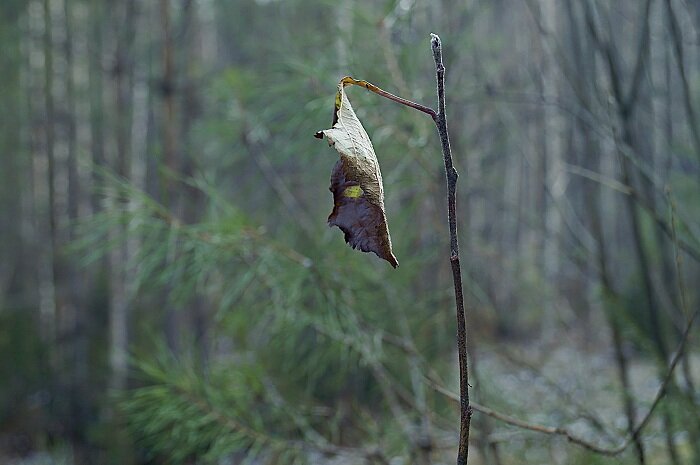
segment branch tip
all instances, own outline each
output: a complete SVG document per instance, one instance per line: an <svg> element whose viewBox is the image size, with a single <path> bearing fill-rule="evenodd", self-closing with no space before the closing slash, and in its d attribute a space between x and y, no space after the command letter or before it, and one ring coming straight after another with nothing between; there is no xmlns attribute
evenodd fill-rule
<svg viewBox="0 0 700 465"><path fill-rule="evenodd" d="M442 65L442 56L441 41L439 36L431 32L431 47L435 63L438 68Z"/></svg>

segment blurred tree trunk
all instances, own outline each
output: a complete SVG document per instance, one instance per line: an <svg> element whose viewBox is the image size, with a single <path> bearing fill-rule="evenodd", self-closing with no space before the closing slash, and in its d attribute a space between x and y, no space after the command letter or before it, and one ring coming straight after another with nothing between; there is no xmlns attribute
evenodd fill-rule
<svg viewBox="0 0 700 465"><path fill-rule="evenodd" d="M543 228L544 243L543 252L545 281L551 289L557 289L561 283L560 274L561 259L562 215L559 208L564 197L567 180L563 164L562 154L564 127L564 121L555 107L548 105L542 105L542 118L541 137L540 141L543 159L542 173L544 177L543 189L550 195L543 195L544 199L543 209L539 213L543 219ZM544 95L560 98L561 92L557 77L555 65L546 56L542 58L543 66L540 85ZM547 0L541 3L541 21L545 30L555 34L558 29L560 4L554 0ZM558 319L555 312L558 306L554 301L547 306L548 312L545 316L545 321L551 325ZM546 38L542 37L540 47L545 51L548 47ZM548 331L557 331L550 326Z"/></svg>
<svg viewBox="0 0 700 465"><path fill-rule="evenodd" d="M164 204L172 209L176 215L180 214L179 199L177 192L177 184L172 177L179 172L179 167L176 150L177 140L176 99L175 52L171 21L171 9L170 0L159 0L159 13L161 24L162 43L161 45L162 75L160 83L160 92L162 96L162 160L167 171L163 176L161 185L163 194ZM162 297L165 303L165 319L164 324L166 339L169 349L176 353L180 352L180 331L182 326L181 315L168 301L169 290L167 285Z"/></svg>
<svg viewBox="0 0 700 465"><path fill-rule="evenodd" d="M0 231L0 257L5 257L0 263L0 309L12 305L11 298L22 294L28 290L29 276L25 274L27 266L35 257L24 257L26 252L22 238L24 219L24 203L27 198L26 192L27 156L25 141L27 134L26 127L30 124L28 112L23 107L23 80L26 79L25 60L27 46L23 45L22 28L17 22L19 18L10 11L0 15L0 42L3 46L4 53L0 53L0 66L5 72L0 90L0 153L4 155L2 168L0 170L0 223L3 227Z"/></svg>
<svg viewBox="0 0 700 465"><path fill-rule="evenodd" d="M66 70L65 75L65 86L66 108L65 118L67 129L67 137L68 191L68 213L70 232L69 236L71 240L75 238L74 221L78 218L78 214L81 191L80 180L78 175L77 144L76 101L74 75L75 71L74 66L73 19L72 0L63 0L64 12L65 42L64 46ZM80 294L80 290L74 290L73 295Z"/></svg>
<svg viewBox="0 0 700 465"><path fill-rule="evenodd" d="M641 104L641 77L636 77L637 71L641 74L648 58L648 37L649 31L645 28L640 34L638 54L636 58L635 73L628 95L624 94L624 84L622 78L622 71L619 66L619 59L615 43L609 43L607 48L609 72L613 94L616 100L621 127L621 141L624 145L618 148L623 183L638 191L654 207L652 188L644 177L640 175L634 176L634 167L629 158L635 157L642 161L648 161L648 157L644 157L648 144L640 139L641 135L636 134L635 127L642 123L634 120L636 110ZM658 300L655 294L649 253L644 245L643 228L643 213L634 196L626 195L624 199L631 223L632 243L640 269L648 321L652 339L661 360L668 361L668 348ZM632 154L621 153L629 148ZM646 22L650 21L647 15ZM658 232L654 226L653 231Z"/></svg>
<svg viewBox="0 0 700 465"><path fill-rule="evenodd" d="M76 263L66 261L62 281L64 300L62 339L66 341L66 356L62 364L62 371L68 372L66 384L69 392L69 419L72 440L75 445L76 463L88 463L84 446L88 441L86 436L87 424L87 399L88 381L87 336L85 332L86 315L83 314L85 289L84 284L84 273L78 269ZM65 85L65 109L64 114L67 157L67 217L68 221L66 238L69 242L77 239L75 228L79 215L79 209L82 193L78 167L76 96L74 75L75 71L73 17L72 0L63 0L65 71L64 75Z"/></svg>
<svg viewBox="0 0 700 465"><path fill-rule="evenodd" d="M123 179L128 180L130 176L131 157L130 156L133 67L132 46L135 30L135 12L136 0L129 0L120 5L115 31L116 39L112 76L114 88L114 131L115 154L114 165L116 173ZM110 363L112 371L111 388L118 391L125 388L128 369L129 319L129 289L127 278L128 247L126 241L120 241L110 254L110 326L111 338ZM111 233L114 238L122 236L127 225L120 225Z"/></svg>
<svg viewBox="0 0 700 465"><path fill-rule="evenodd" d="M112 281L111 274L119 272L110 268L111 258L106 253L95 263L86 268L82 276L84 294L82 300L83 311L80 315L80 323L82 330L79 351L81 358L85 358L87 373L80 373L76 380L80 385L80 393L83 397L79 401L84 415L89 416L90 426L97 423L101 390L122 381L115 379L111 364L112 358L113 342L110 323L112 313L109 288ZM103 61L106 54L105 45L105 37L109 28L105 19L103 0L90 0L87 4L85 33L86 43L85 50L86 56L84 65L87 71L86 114L88 121L84 123L89 140L88 166L92 167L85 180L87 187L83 192L87 209L93 215L102 212L105 207L102 170L109 169L106 154L105 119L105 87L104 80L105 72ZM86 462L98 463L101 454L93 439L88 450ZM89 356L95 347L94 339L99 339L105 355L97 362ZM98 372L95 367L104 368L104 372Z"/></svg>
<svg viewBox="0 0 700 465"><path fill-rule="evenodd" d="M33 298L37 308L36 321L39 334L45 339L44 303L42 300L45 277L44 269L47 262L47 255L43 225L39 219L41 215L42 197L37 184L45 185L39 166L43 157L42 146L43 127L37 114L41 113L43 106L40 102L40 98L43 87L43 81L39 67L36 62L37 50L36 40L26 40L24 54L24 92L28 127L26 137L30 158L28 169L26 214L26 230L25 241L29 248L34 250L31 264L28 264L28 276L32 276L29 281L34 285ZM26 25L27 37L41 37L43 27L38 24L43 23L43 19L38 18L36 13L32 14L28 11ZM46 360L40 362L45 365Z"/></svg>
<svg viewBox="0 0 700 465"><path fill-rule="evenodd" d="M633 397L629 375L629 363L625 353L620 314L621 310L617 292L614 290L608 263L610 250L607 237L603 228L605 212L603 197L604 186L600 183L589 182L583 185L587 221L597 246L596 256L598 277L602 291L602 307L612 338L616 366L621 388L621 393L626 419L628 433L632 434L637 420L637 408ZM574 72L570 76L575 93L583 109L592 112L596 99L595 95L597 85L595 81L597 73L591 71L596 71L595 53L590 40L581 40L585 35L573 34L572 63ZM590 126L584 123L579 126L582 136L582 151L585 155L581 161L584 168L597 173L606 173L606 168L602 158L600 144ZM579 30L577 7L567 1L566 7L570 30ZM633 443L639 465L646 463L646 456L642 439L639 435L633 435Z"/></svg>
<svg viewBox="0 0 700 465"><path fill-rule="evenodd" d="M57 304L55 298L55 280L57 272L57 247L58 243L57 218L55 195L55 122L53 88L53 45L51 0L43 0L44 29L43 34L44 80L44 108L45 116L44 120L46 167L46 184L47 188L46 207L48 221L47 230L48 242L45 246L47 251L46 258L48 264L43 272L42 286L44 293L42 300L42 325L47 341L55 341L56 332Z"/></svg>
<svg viewBox="0 0 700 465"><path fill-rule="evenodd" d="M181 161L181 174L185 179L194 177L197 173L197 149L194 144L193 137L193 127L195 123L201 116L202 104L199 90L200 86L200 80L197 69L201 64L201 36L199 15L196 1L190 0L182 0L182 7L181 28L179 36L181 42L178 48L182 51L183 86L180 96L180 106L182 110L180 115L182 156ZM207 332L209 324L209 316L205 300L197 293L189 306L190 312L189 318L191 326L194 330L194 336L199 358L202 363L206 363L209 355L209 344ZM187 224L193 224L200 220L205 207L205 198L201 190L186 184L179 191L179 201L181 205L183 221Z"/></svg>
<svg viewBox="0 0 700 465"><path fill-rule="evenodd" d="M692 65L686 65L685 44L687 40L683 36L677 13L671 1L665 1L665 9L670 46L664 47L666 91L667 96L665 122L665 137L669 147L673 147L675 142L673 86L680 87L680 90L693 148L696 153L696 158L700 159L700 127L698 127L697 113L694 96L689 83L689 76L693 76ZM672 393L688 407L684 411L689 434L694 463L700 460L700 406L691 367L691 357L685 356L681 362L682 371L685 387L683 388L675 383L671 387ZM688 280L669 269L676 267L673 247L672 243L666 248L667 258L664 262L664 273L671 289L678 289L678 320L687 321L689 308L684 308L681 293L686 292L687 282L697 281L697 274L700 269L696 266L690 269L695 275ZM695 25L700 27L700 3L696 2L682 6L689 9ZM665 167L668 173L672 171L672 162L670 154ZM675 68L678 79L672 82L672 67L671 63L675 63ZM695 58L695 77L697 74L700 55ZM671 191L674 201L680 193ZM693 63L690 58L687 63ZM676 335L680 333L677 327ZM667 178L670 186L671 179ZM697 29L694 34L697 38Z"/></svg>
<svg viewBox="0 0 700 465"><path fill-rule="evenodd" d="M696 159L700 160L700 122L698 119L696 109L694 105L691 84L685 64L684 41L683 34L679 20L671 0L665 0L665 10L666 10L671 43L675 56L677 64L683 98L684 109L688 123L688 128L696 155ZM700 8L695 1L695 12ZM695 17L698 18L697 12Z"/></svg>
<svg viewBox="0 0 700 465"><path fill-rule="evenodd" d="M102 63L104 51L103 46L103 33L105 25L102 0L90 0L89 9L89 38L87 51L88 55L88 75L90 118L90 146L93 168L104 168L105 162L104 113L103 76L104 72ZM92 180L91 207L93 212L98 212L102 210L101 199L96 188L100 182L99 170L93 169Z"/></svg>
<svg viewBox="0 0 700 465"><path fill-rule="evenodd" d="M653 166L653 160L649 153L654 144L651 140L653 129L648 127L647 115L651 106L646 88L645 70L649 68L650 52L650 0L643 6L641 28L638 35L633 68L627 84L613 29L609 11L606 19L609 27L607 39L602 37L592 16L590 6L586 10L587 20L592 37L606 62L611 91L616 103L617 119L622 130L615 142L622 173L623 183L633 189L639 196L626 195L623 200L630 222L633 249L639 268L648 331L657 355L662 379L668 362L669 352L665 327L666 320L661 312L661 297L665 291L654 283L651 252L644 241L644 212L638 203L642 198L652 211L656 211L654 186L636 165ZM679 464L680 460L673 436L675 429L669 409L663 409L662 414L665 427L666 443L671 463ZM652 224L650 233L653 244L660 244L659 252L663 254L667 249L663 247L662 234L657 224ZM669 389L670 394L675 392L677 386L672 379ZM672 315L675 309L669 308L665 315Z"/></svg>
<svg viewBox="0 0 700 465"><path fill-rule="evenodd" d="M170 0L159 0L162 38L162 79L160 85L163 101L163 158L165 166L175 174L178 167L177 161L176 144L175 91L174 46L171 28L171 21ZM166 187L165 192L166 204L171 204L174 199L174 188L170 177L166 176Z"/></svg>

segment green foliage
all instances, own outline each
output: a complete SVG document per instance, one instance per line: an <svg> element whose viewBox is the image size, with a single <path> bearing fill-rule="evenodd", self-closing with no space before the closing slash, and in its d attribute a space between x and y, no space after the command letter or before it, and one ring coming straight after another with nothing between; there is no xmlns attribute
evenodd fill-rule
<svg viewBox="0 0 700 465"><path fill-rule="evenodd" d="M372 286L386 270L366 264L366 257L353 258L344 247L328 248L327 256L311 258L275 240L250 221L240 210L217 195L216 190L202 180L185 180L206 195L212 208L207 218L197 224L183 224L169 214L163 205L119 179L106 173L108 203L113 207L80 224L81 238L73 247L93 261L124 241L139 240L139 246L127 262L135 288L133 292L143 299L150 294L167 291L170 305L185 310L195 295L207 295L216 310L212 329L213 353L211 363L195 362L196 343L183 334L190 360L175 359L161 346L154 347L152 338L144 340L135 360L143 386L127 393L121 405L132 434L146 449L180 464L194 456L211 462L231 453L271 463L294 463L310 453L342 454L330 444L338 434L344 447L359 447L368 441L389 442L397 453L410 445L394 436L406 419L393 417L386 396L392 389L411 391L407 355L396 342L413 333L417 344L426 347L425 354L440 354L450 350L451 343L441 337L443 320L427 318L422 302L412 302L406 290L400 299L395 289ZM338 268L339 260L348 260L348 264ZM439 372L442 363L432 367Z"/></svg>
<svg viewBox="0 0 700 465"><path fill-rule="evenodd" d="M284 438L296 433L288 406L277 406L272 402L257 367L246 362L208 367L205 372L184 360L165 360L161 359L136 364L146 385L132 391L120 404L129 426L150 455L166 457L169 463L184 463L195 457L204 463L216 463L222 457L237 453L245 458L244 463L299 463L304 446L301 442Z"/></svg>

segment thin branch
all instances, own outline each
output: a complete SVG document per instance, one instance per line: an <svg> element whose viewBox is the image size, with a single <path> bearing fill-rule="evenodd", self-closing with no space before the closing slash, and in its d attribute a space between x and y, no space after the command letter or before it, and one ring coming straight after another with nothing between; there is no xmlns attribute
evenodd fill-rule
<svg viewBox="0 0 700 465"><path fill-rule="evenodd" d="M638 206L641 207L666 235L672 240L677 240L679 249L680 248L696 261L700 261L700 250L698 247L698 239L687 224L681 224L689 235L692 242L687 239L679 237L673 239L673 234L671 225L666 221L646 199L641 196L639 192L630 186L620 182L608 179L598 173L579 167L572 165L568 165L567 169L570 173L584 177L594 182L597 182L616 191L631 197L636 201ZM624 146L619 147L624 155L632 160L633 155ZM651 179L642 172L646 179Z"/></svg>
<svg viewBox="0 0 700 465"><path fill-rule="evenodd" d="M566 172L577 175L600 184L611 189L626 195L631 195L633 191L631 187L624 184L613 178L608 177L595 171L588 169L584 167L567 163L565 166Z"/></svg>
<svg viewBox="0 0 700 465"><path fill-rule="evenodd" d="M473 409L490 417L519 428L544 434L562 436L571 442L581 446L592 451L608 455L608 449L586 441L570 433L566 428L560 427L553 427L527 422L503 413L497 411L477 403L471 403ZM458 396L446 389L436 385L432 385L435 390L456 401L458 400Z"/></svg>
<svg viewBox="0 0 700 465"><path fill-rule="evenodd" d="M672 197L670 188L666 188L666 195L669 206L671 233L674 255L675 270L676 272L679 289L678 288L679 293L681 310L686 317L689 313L683 275L681 257L679 249L679 243L676 228L676 210L675 203Z"/></svg>
<svg viewBox="0 0 700 465"><path fill-rule="evenodd" d="M409 107L430 115L435 121L436 113L433 109L415 102L399 97L384 90L364 80L357 80L346 75L341 81L344 86L349 85L356 85L367 89L381 96L389 99L398 103Z"/></svg>
<svg viewBox="0 0 700 465"><path fill-rule="evenodd" d="M589 424L608 438L614 437L599 418L584 405L572 394L546 375L536 364L531 362L520 356L507 350L501 352L507 362L508 361L516 366L522 366L535 375L566 402L571 405L575 415L579 416L583 419L587 420Z"/></svg>
<svg viewBox="0 0 700 465"><path fill-rule="evenodd" d="M474 403L470 405L472 409L516 427L540 433L564 437L570 442L576 444L594 452L609 456L619 455L628 447L647 425L656 409L665 395L668 386L673 376L676 366L683 357L691 329L695 320L700 312L699 307L688 320L680 342L666 373L647 413L630 434L616 447L604 447L576 436L564 427L554 427L532 423L504 414L482 405ZM436 391L459 403L461 397L445 388L434 379L426 378L426 382Z"/></svg>
<svg viewBox="0 0 700 465"><path fill-rule="evenodd" d="M446 120L445 101L445 68L442 61L442 51L440 38L435 34L431 34L431 46L436 67L437 92L438 96L438 112L433 118L440 136L444 160L447 185L448 217L451 253L450 260L453 277L456 305L458 358L459 362L460 394L460 423L459 444L457 461L458 465L467 465L469 432L472 413L469 396L467 340L464 301L458 243L456 209L456 183L459 175L453 165L453 163Z"/></svg>

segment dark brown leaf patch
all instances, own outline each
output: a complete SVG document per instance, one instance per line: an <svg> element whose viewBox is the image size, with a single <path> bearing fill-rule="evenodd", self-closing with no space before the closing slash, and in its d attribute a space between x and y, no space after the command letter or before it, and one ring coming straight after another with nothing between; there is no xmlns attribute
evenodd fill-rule
<svg viewBox="0 0 700 465"><path fill-rule="evenodd" d="M337 226L343 231L346 242L353 248L366 252L372 252L381 258L389 262L395 269L399 264L392 252L384 213L380 207L372 204L364 194L358 182L347 179L342 158L336 164L332 172L330 190L333 194L334 200L334 207L328 219L329 226Z"/></svg>

